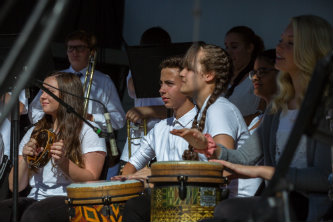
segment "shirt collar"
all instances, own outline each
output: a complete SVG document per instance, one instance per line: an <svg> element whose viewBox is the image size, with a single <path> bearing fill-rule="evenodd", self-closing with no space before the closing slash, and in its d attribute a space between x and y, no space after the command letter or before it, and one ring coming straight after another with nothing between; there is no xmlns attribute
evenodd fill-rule
<svg viewBox="0 0 333 222"><path fill-rule="evenodd" d="M193 120L197 113L197 108L195 105L193 108L184 115L178 119L174 118L172 123L174 127L177 124L181 125L183 128L188 127L188 126Z"/></svg>
<svg viewBox="0 0 333 222"><path fill-rule="evenodd" d="M80 74L85 75L87 68L88 67L86 67L78 72L75 71L72 67L73 66L70 66L69 71L72 73L82 73Z"/></svg>

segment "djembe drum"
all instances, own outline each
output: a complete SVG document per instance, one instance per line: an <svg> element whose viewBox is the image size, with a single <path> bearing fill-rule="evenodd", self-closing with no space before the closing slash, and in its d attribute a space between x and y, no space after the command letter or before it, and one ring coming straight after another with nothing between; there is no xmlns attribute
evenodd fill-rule
<svg viewBox="0 0 333 222"><path fill-rule="evenodd" d="M154 222L170 221L171 222L182 221L186 222L195 221L205 218L209 218L213 217L214 209L215 207L221 199L221 190L220 186L226 183L226 179L222 177L222 172L223 166L217 163L211 162L189 161L179 161L175 162L159 162L152 164L151 168L152 174L147 181L153 183L154 187L151 194L151 221Z"/></svg>
<svg viewBox="0 0 333 222"><path fill-rule="evenodd" d="M142 182L135 180L128 180L124 181L98 181L82 183L74 183L67 186L67 192L68 196L66 202L69 208L70 221L73 222L103 221L114 222L121 222L123 209L126 201L131 198L136 197L142 194L144 188Z"/></svg>

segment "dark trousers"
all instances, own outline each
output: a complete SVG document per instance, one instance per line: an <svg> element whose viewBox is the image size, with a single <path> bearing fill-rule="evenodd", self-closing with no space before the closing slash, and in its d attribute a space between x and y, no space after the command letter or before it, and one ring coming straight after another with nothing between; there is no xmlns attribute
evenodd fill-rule
<svg viewBox="0 0 333 222"><path fill-rule="evenodd" d="M18 220L22 222L46 222L57 221L62 222L60 221L69 222L68 206L65 202L66 196L57 196L55 197L50 197L40 201L37 201L33 199L25 197L20 197L18 201ZM8 199L0 202L0 221L12 221L13 213L13 199Z"/></svg>
<svg viewBox="0 0 333 222"><path fill-rule="evenodd" d="M150 192L145 192L144 194L138 197L127 200L125 206L123 213L123 222L148 222L150 221L150 217L151 197Z"/></svg>
<svg viewBox="0 0 333 222"><path fill-rule="evenodd" d="M232 198L221 201L215 208L214 213L214 219L207 219L199 221L201 222L233 222L248 221L252 218L252 221L285 221L286 214L285 207L287 207L287 211L290 215L289 218L293 221L304 221L306 218L308 210L308 202L307 198L295 192L291 192L288 199L289 199L288 204L285 204L281 198L264 198L257 196L252 197L236 198Z"/></svg>

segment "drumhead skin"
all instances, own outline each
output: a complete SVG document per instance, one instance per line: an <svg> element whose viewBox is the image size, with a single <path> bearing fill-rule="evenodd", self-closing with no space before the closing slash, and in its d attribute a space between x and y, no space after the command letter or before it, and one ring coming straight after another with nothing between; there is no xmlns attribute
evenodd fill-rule
<svg viewBox="0 0 333 222"><path fill-rule="evenodd" d="M163 168L172 169L185 169L190 168L194 170L197 169L206 170L213 169L222 171L223 167L221 164L214 162L194 161L160 161L152 164L151 168L154 169L159 169Z"/></svg>
<svg viewBox="0 0 333 222"><path fill-rule="evenodd" d="M195 182L216 183L220 184L226 182L224 177L222 175L223 171L223 167L221 164L213 162L193 161L163 161L157 162L152 164L151 169L152 174L149 178L149 182L153 183L158 182L173 182L178 181L178 176L187 176L187 182Z"/></svg>
<svg viewBox="0 0 333 222"><path fill-rule="evenodd" d="M152 165L207 165L218 166L222 166L221 164L214 162L199 161L195 161L187 160L185 161L161 161L153 163Z"/></svg>
<svg viewBox="0 0 333 222"><path fill-rule="evenodd" d="M112 198L112 201L121 201L126 200L131 198L135 195L136 196L143 192L144 188L143 183L137 180L128 180L124 181L95 181L80 183L74 183L67 186L67 192L68 198L75 199L79 199L81 200L85 198L90 199L100 199L103 197L108 197Z"/></svg>
<svg viewBox="0 0 333 222"><path fill-rule="evenodd" d="M104 180L100 181L91 181L79 183L73 183L67 186L67 189L78 188L89 188L93 187L95 188L109 186L115 186L119 185L132 184L141 183L141 182L137 180L133 180L117 181L109 181Z"/></svg>

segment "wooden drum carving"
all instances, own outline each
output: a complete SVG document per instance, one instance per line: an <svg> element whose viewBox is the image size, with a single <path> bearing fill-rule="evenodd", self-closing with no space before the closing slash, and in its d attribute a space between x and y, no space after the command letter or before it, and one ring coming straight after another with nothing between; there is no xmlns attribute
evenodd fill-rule
<svg viewBox="0 0 333 222"><path fill-rule="evenodd" d="M151 222L162 221L197 221L204 218L209 218L213 217L214 208L221 199L221 190L220 186L225 184L226 180L222 176L223 166L217 163L212 162L190 161L177 161L173 162L159 162L152 164L151 170L152 174L147 181L154 184L151 197Z"/></svg>
<svg viewBox="0 0 333 222"><path fill-rule="evenodd" d="M126 200L136 197L142 194L144 188L142 182L135 180L127 180L125 181L98 181L82 183L75 183L67 186L67 191L68 197L66 201L69 207L70 222L104 221L122 222L122 213Z"/></svg>

